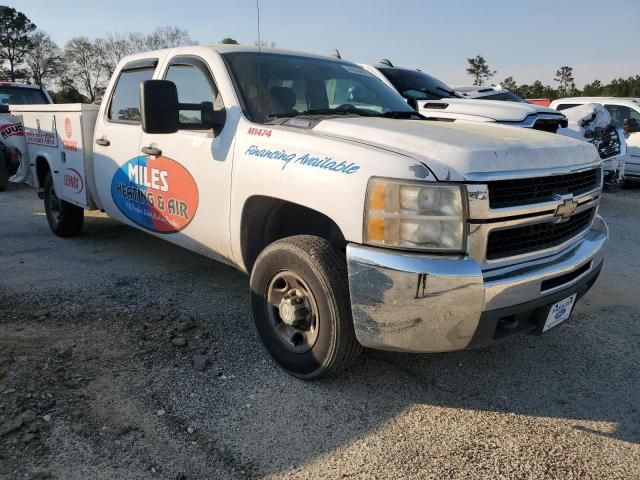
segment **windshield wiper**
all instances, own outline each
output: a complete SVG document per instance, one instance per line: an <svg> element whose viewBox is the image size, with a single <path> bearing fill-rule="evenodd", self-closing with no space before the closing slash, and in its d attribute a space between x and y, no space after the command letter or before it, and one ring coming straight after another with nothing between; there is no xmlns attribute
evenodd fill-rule
<svg viewBox="0 0 640 480"><path fill-rule="evenodd" d="M301 112L296 112L276 113L267 115L267 120L282 118L292 118L302 116L329 116L333 115L348 116L372 116L371 114L359 109L356 108L352 109L312 109Z"/></svg>

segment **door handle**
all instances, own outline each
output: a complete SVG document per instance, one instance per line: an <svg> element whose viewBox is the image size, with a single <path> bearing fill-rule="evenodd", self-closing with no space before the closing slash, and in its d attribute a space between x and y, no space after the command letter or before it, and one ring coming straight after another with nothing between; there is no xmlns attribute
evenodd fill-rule
<svg viewBox="0 0 640 480"><path fill-rule="evenodd" d="M95 140L95 142L96 144L101 146L105 146L105 147L110 145L110 141L105 137L104 136L101 138L99 138Z"/></svg>
<svg viewBox="0 0 640 480"><path fill-rule="evenodd" d="M156 147L151 146L141 147L141 151L146 154L154 156L161 156L162 154L162 150Z"/></svg>

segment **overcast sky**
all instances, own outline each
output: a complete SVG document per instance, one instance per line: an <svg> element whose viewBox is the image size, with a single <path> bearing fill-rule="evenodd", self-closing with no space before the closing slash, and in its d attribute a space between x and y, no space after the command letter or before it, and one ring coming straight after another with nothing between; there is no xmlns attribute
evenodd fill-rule
<svg viewBox="0 0 640 480"><path fill-rule="evenodd" d="M640 0L539 0L531 1L395 0L391 1L375 0L260 0L262 39L281 47L328 55L334 48L339 48L344 59L372 63L385 56L400 66L419 68L440 78L450 84L470 84L472 79L465 73L467 57L483 54L497 74L494 83L512 75L518 83L530 83L537 79L552 85L556 69L563 65L573 66L578 87L595 79L608 81L616 77L640 74ZM1 2L24 12L40 28L48 32L61 47L71 37L82 35L94 38L108 33L149 32L160 25L176 25L188 30L193 38L201 43L215 43L227 36L250 45L257 39L256 0L153 0L113 0L109 1L77 0L21 0Z"/></svg>

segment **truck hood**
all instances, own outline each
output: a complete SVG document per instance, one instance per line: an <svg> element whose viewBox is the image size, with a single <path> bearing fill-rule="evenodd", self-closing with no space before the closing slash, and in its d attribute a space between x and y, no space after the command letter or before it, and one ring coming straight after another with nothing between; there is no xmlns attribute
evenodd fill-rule
<svg viewBox="0 0 640 480"><path fill-rule="evenodd" d="M461 99L444 99L432 101L418 101L420 113L429 116L435 116L439 113L468 115L473 116L482 117L499 122L519 122L531 115L551 115L559 118L563 118L562 114L556 110L527 103L522 103L493 100ZM425 105L446 105L446 108L425 108Z"/></svg>
<svg viewBox="0 0 640 480"><path fill-rule="evenodd" d="M461 181L470 179L473 174L504 172L578 166L600 161L596 149L589 143L549 133L529 129L481 123L407 120L398 120L378 118L355 117L340 119L329 119L319 122L312 130L315 134L372 146L415 159L428 167L439 180Z"/></svg>

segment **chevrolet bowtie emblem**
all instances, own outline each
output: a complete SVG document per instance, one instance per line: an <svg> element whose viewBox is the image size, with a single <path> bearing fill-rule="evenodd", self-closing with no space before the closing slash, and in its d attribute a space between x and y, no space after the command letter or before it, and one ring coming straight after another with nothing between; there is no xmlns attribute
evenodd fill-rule
<svg viewBox="0 0 640 480"><path fill-rule="evenodd" d="M565 221L569 219L575 212L578 206L578 202L572 197L566 198L558 198L564 201L558 206L554 214L556 218L561 221Z"/></svg>

